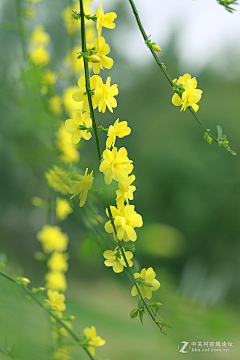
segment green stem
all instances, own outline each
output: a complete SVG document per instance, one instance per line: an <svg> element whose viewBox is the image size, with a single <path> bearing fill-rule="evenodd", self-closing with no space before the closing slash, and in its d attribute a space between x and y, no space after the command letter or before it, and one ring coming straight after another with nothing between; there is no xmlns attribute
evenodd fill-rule
<svg viewBox="0 0 240 360"><path fill-rule="evenodd" d="M16 284L22 288L34 301L38 303L38 305L42 308L60 324L61 324L61 326L65 328L73 339L83 348L90 358L91 360L95 360L94 359L86 347L81 344L81 341L79 337L59 318L53 313L49 310L44 307L44 306L37 298L32 292L33 291L29 290L26 286L23 286L18 284L16 279L13 278L13 277L2 271L0 271L0 275L1 275L10 281Z"/></svg>
<svg viewBox="0 0 240 360"><path fill-rule="evenodd" d="M130 267L127 259L125 255L123 247L121 243L117 238L117 233L112 214L105 184L103 174L101 173L102 180L103 186L103 190L106 204L108 212L114 231L115 235L123 257L127 268L127 271L134 284L143 303L147 311L155 323L161 328L161 327L155 320L155 318L152 313L147 304L143 298L133 274ZM85 74L86 84L86 90L88 97L90 112L92 120L96 144L99 163L101 163L101 151L99 138L95 118L90 91L90 83L89 74L88 63L83 56ZM86 52L86 45L85 26L84 11L83 0L79 0L80 2L80 7L81 29L82 53Z"/></svg>
<svg viewBox="0 0 240 360"><path fill-rule="evenodd" d="M145 41L146 44L148 40L148 38L141 22L137 9L133 0L129 0L131 6L136 20L141 33ZM172 87L175 85L169 74L167 72L165 68L158 58L155 52L152 48L148 46L152 54L158 65L161 69ZM188 108L194 117L200 125L216 143L219 143L217 139L208 131L200 121L192 109L193 108L188 107Z"/></svg>

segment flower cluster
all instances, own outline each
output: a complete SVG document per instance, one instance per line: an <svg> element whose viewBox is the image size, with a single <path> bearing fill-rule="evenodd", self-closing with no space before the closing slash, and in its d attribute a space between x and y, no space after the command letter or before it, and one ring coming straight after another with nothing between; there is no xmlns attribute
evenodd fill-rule
<svg viewBox="0 0 240 360"><path fill-rule="evenodd" d="M195 112L197 112L199 108L199 105L197 105L201 98L202 90L196 89L197 85L197 81L195 78L191 78L191 75L190 75L186 73L185 75L181 76L177 79L172 80L176 85L175 92L172 98L172 103L176 106L182 106L181 111L184 110L184 111L190 106L192 107Z"/></svg>
<svg viewBox="0 0 240 360"><path fill-rule="evenodd" d="M44 26L40 25L37 25L34 30L31 36L29 44L30 48L29 53L30 60L37 65L43 66L48 64L50 60L50 55L47 50L46 45L50 42L50 38L49 34L44 31Z"/></svg>

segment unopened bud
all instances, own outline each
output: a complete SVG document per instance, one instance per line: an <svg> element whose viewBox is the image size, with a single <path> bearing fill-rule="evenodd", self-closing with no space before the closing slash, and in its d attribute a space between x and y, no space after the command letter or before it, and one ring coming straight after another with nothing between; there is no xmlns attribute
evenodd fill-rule
<svg viewBox="0 0 240 360"><path fill-rule="evenodd" d="M23 280L26 285L30 283L30 280L28 278L24 277L22 277L22 282Z"/></svg>
<svg viewBox="0 0 240 360"><path fill-rule="evenodd" d="M101 58L97 55L92 55L87 58L93 63L97 63L101 62Z"/></svg>
<svg viewBox="0 0 240 360"><path fill-rule="evenodd" d="M152 47L154 51L161 51L160 47L156 44L153 44Z"/></svg>

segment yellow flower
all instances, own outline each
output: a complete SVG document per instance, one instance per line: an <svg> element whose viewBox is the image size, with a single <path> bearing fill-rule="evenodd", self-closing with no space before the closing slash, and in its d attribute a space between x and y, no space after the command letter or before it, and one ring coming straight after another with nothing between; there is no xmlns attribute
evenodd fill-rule
<svg viewBox="0 0 240 360"><path fill-rule="evenodd" d="M49 169L45 174L45 176L47 180L48 186L52 188L56 191L58 191L63 194L65 195L68 194L70 179L69 180L69 175L65 170L54 165L53 168L54 169Z"/></svg>
<svg viewBox="0 0 240 360"><path fill-rule="evenodd" d="M134 229L136 227L142 227L143 223L142 216L136 213L134 205L125 205L127 206L122 206L120 210L120 215L117 215L114 220L114 223L116 227L118 240L123 240L127 242L130 240L132 241L136 241L137 237L137 235Z"/></svg>
<svg viewBox="0 0 240 360"><path fill-rule="evenodd" d="M97 88L94 93L98 100L98 111L101 112L105 113L106 109L106 105L111 112L113 112L113 108L117 107L117 102L114 96L118 95L119 91L118 90L118 86L119 85L115 84L111 86L110 87L111 77L108 77L105 85L103 82L101 78L100 79Z"/></svg>
<svg viewBox="0 0 240 360"><path fill-rule="evenodd" d="M45 275L46 282L47 280L46 287L53 290L62 291L64 292L66 290L67 286L67 284L65 276L62 272L56 271L52 271L48 273Z"/></svg>
<svg viewBox="0 0 240 360"><path fill-rule="evenodd" d="M102 27L105 27L110 29L114 29L116 25L113 22L117 16L117 14L113 12L108 13L104 14L104 12L102 8L101 1L99 1L100 3L100 8L98 8L96 13L97 21L97 22L96 26L98 31L98 37L100 37L102 29Z"/></svg>
<svg viewBox="0 0 240 360"><path fill-rule="evenodd" d="M78 110L74 110L73 113L73 119L69 119L65 121L65 125L67 133L72 133L72 141L75 145L76 144L80 141L82 137L86 140L88 140L92 137L91 133L86 130L82 130L81 131L80 126L92 127L92 121L88 112L82 113L82 112Z"/></svg>
<svg viewBox="0 0 240 360"><path fill-rule="evenodd" d="M69 203L66 199L62 199L58 197L57 196L56 203L56 216L58 220L63 220L67 218L69 214L71 214L73 210L72 209Z"/></svg>
<svg viewBox="0 0 240 360"><path fill-rule="evenodd" d="M119 119L117 119L114 124L109 126L107 137L108 136L106 143L106 148L114 147L116 139L116 137L122 138L125 136L129 135L131 132L131 128L127 126L127 121L123 121L119 122Z"/></svg>
<svg viewBox="0 0 240 360"><path fill-rule="evenodd" d="M76 21L72 16L72 10L76 8L76 9L79 8L79 4L77 2L67 7L62 11L62 16L64 24L65 27L68 33L72 35L73 34L81 27L80 21Z"/></svg>
<svg viewBox="0 0 240 360"><path fill-rule="evenodd" d="M69 191L69 193L73 194L70 199L71 199L79 194L80 203L79 206L81 207L85 204L87 196L88 191L92 188L93 181L94 179L93 174L93 170L88 176L88 169L87 167L84 175L81 180L82 181L73 181L71 184Z"/></svg>
<svg viewBox="0 0 240 360"><path fill-rule="evenodd" d="M63 104L65 108L65 111L70 115L68 116L72 116L72 112L76 109L80 110L81 111L83 107L81 103L80 104L78 103L77 105L76 101L74 101L72 97L73 93L79 89L78 86L71 86L73 87L69 87L64 90L62 97Z"/></svg>
<svg viewBox="0 0 240 360"><path fill-rule="evenodd" d="M176 106L180 106L182 105L181 111L183 110L185 111L188 106L191 106L196 113L200 106L196 104L199 102L201 98L202 90L196 89L197 85L197 82L195 78L191 79L191 75L190 75L186 73L185 75L181 76L180 76L178 80L174 80L175 83L182 86L185 90L182 95L182 99L178 94L175 93L172 98L172 103Z"/></svg>
<svg viewBox="0 0 240 360"><path fill-rule="evenodd" d="M61 161L65 162L66 163L78 162L80 158L80 156L79 152L78 152L75 144L73 144L72 139L72 135L66 131L64 124L63 123L56 134L56 144L57 148L61 151L60 157Z"/></svg>
<svg viewBox="0 0 240 360"><path fill-rule="evenodd" d="M134 273L135 280L137 278L142 278L143 280L143 284L145 285L138 285L141 294L143 298L151 299L152 297L152 291L156 290L160 287L160 283L155 279L156 274L151 267L146 270L145 268L141 270L141 273ZM132 296L136 296L138 293L136 287L137 286L133 286L131 293Z"/></svg>
<svg viewBox="0 0 240 360"><path fill-rule="evenodd" d="M72 359L69 355L70 352L68 347L66 346L61 346L61 348L56 351L53 352L53 359L56 360L70 360Z"/></svg>
<svg viewBox="0 0 240 360"><path fill-rule="evenodd" d="M94 356L95 356L95 346L102 346L107 342L99 337L101 336L97 336L96 329L94 326L91 326L91 328L88 328L88 327L83 330L85 335L89 340L88 345L88 349L91 355Z"/></svg>
<svg viewBox="0 0 240 360"><path fill-rule="evenodd" d="M49 107L52 112L56 114L59 114L61 111L61 106L62 100L61 102L61 97L57 95L54 96L49 99Z"/></svg>
<svg viewBox="0 0 240 360"><path fill-rule="evenodd" d="M112 266L115 273L119 273L123 271L123 267L125 267L127 266L123 257L120 252L119 250L119 252L121 256L120 259L117 255L117 248L116 247L114 251L108 250L106 250L103 254L103 255L107 260L104 261L105 266L109 267ZM133 262L131 260L133 256L133 253L129 251L126 251L124 250L125 255L127 259L129 266L131 267L133 266Z"/></svg>
<svg viewBox="0 0 240 360"><path fill-rule="evenodd" d="M128 199L131 200L133 200L133 193L136 189L136 187L132 185L131 185L135 179L135 175L132 174L132 175L128 177L126 181L122 183L118 183L118 185L119 189L116 192L117 197L116 200L117 206L119 207L124 204L125 200L126 200L128 204Z"/></svg>
<svg viewBox="0 0 240 360"><path fill-rule="evenodd" d="M44 46L40 45L39 45L28 53L31 60L35 64L40 66L47 65L50 60L50 56L48 52L47 51Z"/></svg>
<svg viewBox="0 0 240 360"><path fill-rule="evenodd" d="M72 97L74 101L79 102L83 102L83 108L84 110L89 112L90 110L89 111L88 97L86 91L85 77L81 77L78 81L78 85L80 89L79 89L72 94ZM96 95L96 90L98 87L101 80L102 83L102 79L97 75L93 75L95 76L90 77L90 87L93 91L94 89L94 94L91 98L92 100L93 108L94 110L97 106L99 102L100 98L100 96Z"/></svg>
<svg viewBox="0 0 240 360"><path fill-rule="evenodd" d="M37 233L37 239L42 243L43 249L45 253L50 253L54 251L58 251L61 252L66 250L67 248L68 243L69 239L67 234L63 233L62 234L61 228L57 226L45 225L40 232Z"/></svg>
<svg viewBox="0 0 240 360"><path fill-rule="evenodd" d="M113 65L113 59L106 56L110 51L110 48L108 44L105 43L105 39L101 36L100 38L95 38L93 43L89 45L87 45L87 49L90 49L94 47L96 48L96 54L94 54L100 58L100 62L94 63L93 66L93 71L95 74L99 74L101 68L102 70L104 66L106 69L110 69Z"/></svg>
<svg viewBox="0 0 240 360"><path fill-rule="evenodd" d="M64 253L54 252L49 259L47 263L47 264L51 271L53 271L66 272L68 269L68 265L67 261L69 257L68 254Z"/></svg>
<svg viewBox="0 0 240 360"><path fill-rule="evenodd" d="M50 41L50 37L48 33L44 31L44 26L42 25L37 25L31 35L30 40L30 44L33 44L34 46L41 45L45 45L49 43Z"/></svg>
<svg viewBox="0 0 240 360"><path fill-rule="evenodd" d="M123 182L127 181L128 175L132 172L133 168L132 161L127 156L127 150L123 147L118 150L115 146L111 151L107 148L103 153L103 160L100 165L99 170L104 173L105 177L105 181L106 185L111 183L113 179L119 182Z"/></svg>
<svg viewBox="0 0 240 360"><path fill-rule="evenodd" d="M45 299L44 301L50 305L54 310L53 310L56 315L60 318L62 317L62 315L61 311L64 311L66 308L66 306L64 302L65 301L65 297L63 294L59 294L58 291L52 291L50 288L47 292L48 296L49 299Z"/></svg>
<svg viewBox="0 0 240 360"><path fill-rule="evenodd" d="M69 332L63 327L61 327L60 330L59 330L62 336L68 336L69 334ZM62 321L71 329L73 329L72 323L68 321Z"/></svg>
<svg viewBox="0 0 240 360"><path fill-rule="evenodd" d="M65 65L71 68L73 73L75 74L79 74L84 71L84 65L83 58L78 59L78 53L81 52L81 47L77 46L75 46L75 47L68 51L65 61ZM77 22L76 19L75 21Z"/></svg>

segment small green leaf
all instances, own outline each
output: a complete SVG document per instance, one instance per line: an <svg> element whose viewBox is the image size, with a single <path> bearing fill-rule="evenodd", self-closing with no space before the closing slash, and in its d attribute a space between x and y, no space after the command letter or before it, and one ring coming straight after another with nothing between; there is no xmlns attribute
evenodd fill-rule
<svg viewBox="0 0 240 360"><path fill-rule="evenodd" d="M133 309L130 314L131 319L132 318L136 318L138 315L138 309Z"/></svg>
<svg viewBox="0 0 240 360"><path fill-rule="evenodd" d="M0 263L0 268L6 267L5 266L5 264L4 263Z"/></svg>
<svg viewBox="0 0 240 360"><path fill-rule="evenodd" d="M172 328L170 325L165 322L162 322L161 325L169 328Z"/></svg>
<svg viewBox="0 0 240 360"><path fill-rule="evenodd" d="M143 317L144 313L141 309L139 312L139 317L142 324L143 326Z"/></svg>

